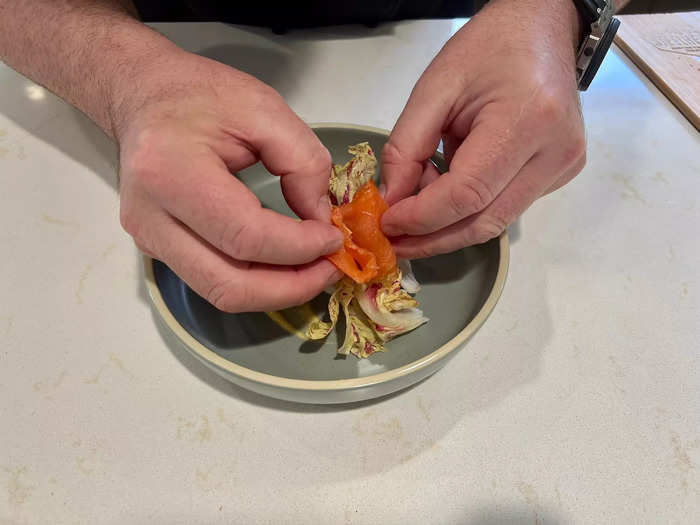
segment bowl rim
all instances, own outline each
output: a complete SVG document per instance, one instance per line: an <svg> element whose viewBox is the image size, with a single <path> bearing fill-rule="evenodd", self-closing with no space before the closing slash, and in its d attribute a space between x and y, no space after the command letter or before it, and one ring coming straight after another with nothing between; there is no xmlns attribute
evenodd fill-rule
<svg viewBox="0 0 700 525"><path fill-rule="evenodd" d="M296 390L333 391L362 388L391 381L411 374L443 359L466 343L483 324L493 310L503 291L509 266L509 242L508 235L505 230L498 238L499 258L497 273L492 287L483 305L469 323L450 340L423 357L398 368L367 376L349 379L316 380L296 379L273 375L253 370L237 364L225 359L200 342L179 323L167 305L156 282L154 267L154 259L147 255L143 255L145 282L151 301L161 318L186 348L197 357L215 368L253 382L273 387ZM355 129L389 135L389 131L376 127L337 123L316 123L308 125L313 129L324 128Z"/></svg>

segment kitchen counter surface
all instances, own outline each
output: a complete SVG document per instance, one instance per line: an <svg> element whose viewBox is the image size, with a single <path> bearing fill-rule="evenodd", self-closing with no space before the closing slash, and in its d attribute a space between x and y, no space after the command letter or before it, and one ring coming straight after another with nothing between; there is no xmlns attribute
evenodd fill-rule
<svg viewBox="0 0 700 525"><path fill-rule="evenodd" d="M225 382L181 350L156 326L145 291L140 256L118 221L114 146L79 112L5 66L0 66L0 374L0 524L147 523L519 524L696 523L700 512L700 205L700 134L621 52L612 51L582 103L589 140L588 165L572 184L536 203L511 230L511 267L505 291L491 318L463 350L438 374L399 395L351 406L303 406L260 397ZM157 28L189 49L240 67L276 87L306 121L347 122L391 128L416 79L441 45L464 20L407 22L365 30L351 28L284 35L217 24L162 24Z"/></svg>

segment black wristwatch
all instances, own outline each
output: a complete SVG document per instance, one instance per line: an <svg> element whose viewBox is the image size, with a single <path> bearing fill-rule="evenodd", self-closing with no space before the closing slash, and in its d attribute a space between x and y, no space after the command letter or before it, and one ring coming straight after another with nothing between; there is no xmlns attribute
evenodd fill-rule
<svg viewBox="0 0 700 525"><path fill-rule="evenodd" d="M614 12L613 0L573 0L585 24L584 38L578 50L576 66L577 70L578 89L583 92L588 88L607 52L620 25L620 21L613 16Z"/></svg>

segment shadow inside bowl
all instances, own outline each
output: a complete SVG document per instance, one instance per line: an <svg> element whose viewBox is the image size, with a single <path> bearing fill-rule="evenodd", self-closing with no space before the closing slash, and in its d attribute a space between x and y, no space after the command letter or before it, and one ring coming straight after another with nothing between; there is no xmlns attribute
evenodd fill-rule
<svg viewBox="0 0 700 525"><path fill-rule="evenodd" d="M417 296L424 311L431 319L427 324L387 343L387 352L375 354L368 359L360 360L352 356L338 358L337 351L344 338L344 321L342 317L334 332L323 341L308 341L290 333L263 313L228 314L218 310L193 291L162 262L154 261L154 275L166 305L180 324L198 341L225 359L255 371L286 378L309 380L333 380L363 377L402 367L427 355L454 338L482 308L494 285L498 267L499 243L495 240L483 245L470 247L457 252L414 262L414 271L422 287ZM325 316L329 295L321 294L311 302L311 310L319 317Z"/></svg>
<svg viewBox="0 0 700 525"><path fill-rule="evenodd" d="M367 400L344 403L328 404L311 404L284 400L266 396L244 388L234 383L229 381L205 366L186 349L183 344L165 323L156 310L152 307L152 314L156 328L165 345L179 363L183 366L196 378L222 393L250 404L274 410L301 413L325 413L354 410L374 405L391 399L403 392L410 391L428 379L426 378L404 389L382 396Z"/></svg>

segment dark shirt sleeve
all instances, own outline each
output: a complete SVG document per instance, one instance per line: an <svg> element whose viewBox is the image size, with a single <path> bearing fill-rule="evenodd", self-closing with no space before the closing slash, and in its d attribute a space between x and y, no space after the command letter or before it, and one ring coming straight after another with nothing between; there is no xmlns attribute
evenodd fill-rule
<svg viewBox="0 0 700 525"><path fill-rule="evenodd" d="M474 8L474 0L356 0L349 2L342 2L335 0L313 0L281 2L268 2L261 0L246 2L219 0L135 0L136 6L142 19L147 22L166 21L219 21L229 23L267 27L279 30L346 24L364 24L372 26L384 22L409 19L432 18L450 18L472 16Z"/></svg>

